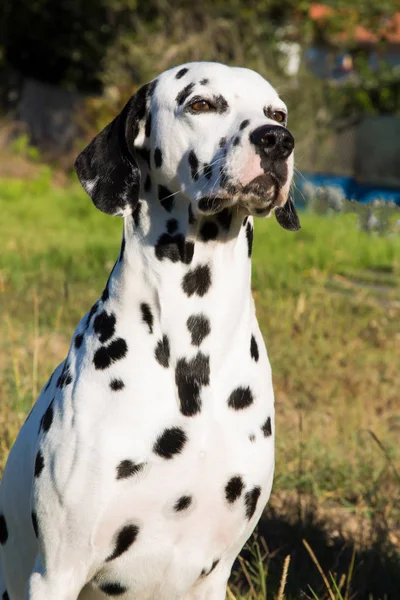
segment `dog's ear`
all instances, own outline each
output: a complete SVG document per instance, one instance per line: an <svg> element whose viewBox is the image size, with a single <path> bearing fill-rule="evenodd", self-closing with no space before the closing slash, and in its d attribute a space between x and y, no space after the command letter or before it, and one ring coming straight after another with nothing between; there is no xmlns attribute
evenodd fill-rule
<svg viewBox="0 0 400 600"><path fill-rule="evenodd" d="M83 187L93 201L96 207L107 214L123 216L132 212L138 201L140 186L140 170L134 155L134 142L139 132L141 122L144 118L146 111L146 104L149 88L152 84L146 84L132 97L118 116L99 133L77 158L75 162L75 168L79 179Z"/></svg>
<svg viewBox="0 0 400 600"><path fill-rule="evenodd" d="M285 229L292 231L298 231L301 227L299 218L292 199L290 195L284 206L276 208L274 212L277 222Z"/></svg>

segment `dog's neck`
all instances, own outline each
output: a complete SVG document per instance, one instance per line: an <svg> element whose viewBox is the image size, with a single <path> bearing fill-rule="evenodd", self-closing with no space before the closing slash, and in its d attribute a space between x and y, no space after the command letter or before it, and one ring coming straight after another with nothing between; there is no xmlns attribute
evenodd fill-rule
<svg viewBox="0 0 400 600"><path fill-rule="evenodd" d="M234 208L210 217L195 218L185 199L176 197L170 211L154 200L141 199L132 216L125 217L124 234L120 257L110 277L107 287L107 295L115 299L121 312L127 314L140 310L144 321L153 319L153 324L149 327L160 335L167 334L171 342L171 353L173 353L174 339L188 338L187 321L192 315L204 315L213 318L212 329L213 337L221 347L221 354L229 352L229 346L240 332L251 327L254 313L254 306L251 294L251 246L253 231L252 220ZM146 318L146 311L152 314Z"/></svg>

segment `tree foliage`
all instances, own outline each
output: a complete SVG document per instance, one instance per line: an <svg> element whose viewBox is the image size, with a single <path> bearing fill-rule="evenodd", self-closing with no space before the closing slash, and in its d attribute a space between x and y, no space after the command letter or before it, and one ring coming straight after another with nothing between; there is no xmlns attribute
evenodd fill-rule
<svg viewBox="0 0 400 600"><path fill-rule="evenodd" d="M165 0L4 0L0 9L0 63L8 65L24 76L86 92L97 92L105 86L116 86L121 89L138 85L163 70L181 62L196 60L216 60L230 64L242 64L255 69L271 79L279 79L279 54L276 43L281 39L298 40L303 46L311 43L341 44L340 39L345 39L348 47L352 46L351 35L356 25L361 24L378 34L382 27L382 18L393 14L395 7L394 0L327 0L326 4L332 9L322 21L315 22L309 18L310 0L206 0L198 4L190 0ZM359 81L349 85L347 98L344 93L334 105L345 111L361 110L389 112L398 106L398 78L383 67L374 73L369 73L367 68L359 68Z"/></svg>
<svg viewBox="0 0 400 600"><path fill-rule="evenodd" d="M108 67L114 67L117 61L132 63L117 71L127 71L128 75L138 80L147 74L144 53L148 50L150 55L154 56L153 42L163 37L167 40L171 37L174 43L180 43L185 50L189 36L193 35L196 42L190 45L189 56L196 55L196 46L202 55L207 52L207 46L210 42L216 59L220 49L225 57L235 56L235 46L250 49L253 41L261 36L267 40L277 26L289 21L293 13L298 11L295 0L250 0L245 3L235 0L206 0L198 5L188 0L178 0L173 3L166 0L29 0L5 0L1 16L2 43L5 61L25 76L82 90L93 90L99 86ZM211 39L206 35L219 32L219 39ZM209 26L213 23L217 24L215 29Z"/></svg>

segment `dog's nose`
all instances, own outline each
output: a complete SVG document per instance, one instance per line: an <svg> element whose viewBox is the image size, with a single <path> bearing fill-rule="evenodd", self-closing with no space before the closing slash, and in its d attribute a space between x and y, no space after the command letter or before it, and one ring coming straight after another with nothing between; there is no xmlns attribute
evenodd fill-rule
<svg viewBox="0 0 400 600"><path fill-rule="evenodd" d="M265 125L254 130L250 135L250 142L260 149L273 160L280 159L285 159L292 153L294 146L294 139L291 133L285 128L281 126Z"/></svg>

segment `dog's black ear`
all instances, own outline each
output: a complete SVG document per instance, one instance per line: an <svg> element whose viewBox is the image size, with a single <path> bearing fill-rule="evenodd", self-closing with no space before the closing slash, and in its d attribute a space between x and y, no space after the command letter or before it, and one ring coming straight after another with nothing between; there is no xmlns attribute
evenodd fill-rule
<svg viewBox="0 0 400 600"><path fill-rule="evenodd" d="M299 218L292 199L290 195L284 206L276 208L274 212L277 222L285 229L292 231L298 231L301 227Z"/></svg>
<svg viewBox="0 0 400 600"><path fill-rule="evenodd" d="M93 201L96 207L108 214L121 216L131 213L138 201L140 186L140 170L134 155L134 141L139 132L141 122L144 118L146 111L146 101L150 84L146 84L132 97L118 116L98 134L76 159L75 168L80 182Z"/></svg>

